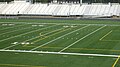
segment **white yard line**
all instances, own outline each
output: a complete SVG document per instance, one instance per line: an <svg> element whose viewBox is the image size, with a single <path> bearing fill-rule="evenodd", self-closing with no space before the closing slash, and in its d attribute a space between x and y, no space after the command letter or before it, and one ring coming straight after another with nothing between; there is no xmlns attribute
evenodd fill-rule
<svg viewBox="0 0 120 67"><path fill-rule="evenodd" d="M19 45L19 44L12 45L5 48L4 48L4 50ZM59 29L49 32L43 35L46 35L51 33L62 29ZM31 38L31 39L24 41L25 42L42 36L38 36L34 38ZM63 28L62 28L63 29Z"/></svg>
<svg viewBox="0 0 120 67"><path fill-rule="evenodd" d="M45 36L56 31L58 31L63 29L65 28L59 28L61 29L54 30L50 32L43 34L43 36ZM28 40L25 40L24 42L35 39L40 37L42 36L37 36Z"/></svg>
<svg viewBox="0 0 120 67"><path fill-rule="evenodd" d="M31 50L31 51L39 48L46 45L59 39L63 37L73 33L77 31L81 30L91 25L86 25L88 26L85 26L81 28L68 33L56 38L43 44L39 46L32 49Z"/></svg>
<svg viewBox="0 0 120 67"><path fill-rule="evenodd" d="M100 41L110 34L111 32L112 34L112 30L109 32L101 38L99 39Z"/></svg>
<svg viewBox="0 0 120 67"><path fill-rule="evenodd" d="M52 25L54 26L51 26L43 28L36 30L32 31L22 34L12 37L9 38L10 39L13 38L24 35L37 31L45 29L56 26L57 25ZM2 49L7 49L18 45L19 44L14 44L16 45L12 45L4 48ZM7 39L4 40L4 41L9 39L7 38ZM1 40L0 42L2 42Z"/></svg>
<svg viewBox="0 0 120 67"><path fill-rule="evenodd" d="M118 55L113 55L99 54L94 54L80 53L74 53L60 52L52 52L38 51L34 51L20 50L0 50L0 52L16 52L23 53L27 53L40 54L48 54L61 55L67 55L80 56L89 56L102 57L107 57L116 58L120 56Z"/></svg>
<svg viewBox="0 0 120 67"><path fill-rule="evenodd" d="M67 49L80 41L91 35L100 30L104 28L106 26L103 26L94 31L90 33L85 36L74 42L68 46L59 51L60 52L61 52Z"/></svg>
<svg viewBox="0 0 120 67"><path fill-rule="evenodd" d="M7 32L0 34L0 35L4 35L10 33L22 30L32 28L32 25L31 27L23 28L24 29L19 29L8 32Z"/></svg>
<svg viewBox="0 0 120 67"><path fill-rule="evenodd" d="M4 42L3 41L11 39L17 37L28 34L34 32L45 29L55 26L57 25L52 25L54 26L50 26L43 28L42 28L35 30L25 33L21 34L11 37L1 40L0 41L0 42Z"/></svg>

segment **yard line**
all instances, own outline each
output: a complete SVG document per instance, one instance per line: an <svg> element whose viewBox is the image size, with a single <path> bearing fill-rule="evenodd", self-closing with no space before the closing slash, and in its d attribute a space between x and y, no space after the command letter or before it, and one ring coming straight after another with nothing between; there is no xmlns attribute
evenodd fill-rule
<svg viewBox="0 0 120 67"><path fill-rule="evenodd" d="M67 29L61 28L64 29L57 32L50 35L43 38L41 38L30 43L34 43L33 44L37 42L47 38L60 33L70 29L72 28L65 28ZM26 46L28 45L23 45Z"/></svg>
<svg viewBox="0 0 120 67"><path fill-rule="evenodd" d="M19 29L8 32L7 32L0 34L0 35L4 35L5 34L14 32L26 29L33 28L31 27L26 27L28 28Z"/></svg>
<svg viewBox="0 0 120 67"><path fill-rule="evenodd" d="M107 27L105 26L107 25L103 26L92 32L81 38L68 46L59 51L60 52L61 52L67 49L75 44L89 36L102 29L105 27Z"/></svg>
<svg viewBox="0 0 120 67"><path fill-rule="evenodd" d="M25 33L21 34L11 37L1 40L0 41L0 42L4 42L3 41L11 39L17 37L28 34L34 32L45 29L55 26L57 25L53 25L51 26L50 26L43 28L32 31Z"/></svg>
<svg viewBox="0 0 120 67"><path fill-rule="evenodd" d="M53 34L45 37L41 39L36 40L32 42L33 44L39 41L52 36L60 33L71 29L72 28L67 28L65 29L64 29Z"/></svg>
<svg viewBox="0 0 120 67"><path fill-rule="evenodd" d="M88 25L83 27L79 29L78 29L66 34L56 38L50 41L48 41L48 42L41 45L32 49L31 50L31 51L39 48L46 45L59 39L63 37L73 33L80 30L85 28L91 25Z"/></svg>
<svg viewBox="0 0 120 67"><path fill-rule="evenodd" d="M0 42L13 38L24 35L37 31L45 29L56 26L57 25L54 25L40 29L32 31L22 34L12 37L5 39L1 41ZM19 44L14 44L16 45L13 45L3 48L4 50L18 45Z"/></svg>
<svg viewBox="0 0 120 67"><path fill-rule="evenodd" d="M48 34L52 33L56 31L58 31L63 29L65 28L61 28L61 29L54 30L45 34L44 35L44 36ZM25 41L23 42L27 42L27 41L35 39L40 37L42 36L37 36L34 38L32 38ZM52 35L46 37L45 37L41 39L39 39L39 41L49 37ZM23 46L24 47L28 46L27 45L27 44ZM35 41L36 42L31 42L33 43L37 42ZM55 34L51 34L53 35ZM59 32L57 32L57 33L58 33ZM38 40L37 39L37 41L38 41Z"/></svg>
<svg viewBox="0 0 120 67"><path fill-rule="evenodd" d="M101 38L99 39L100 41L110 34L111 32L112 34L112 30L109 32Z"/></svg>
<svg viewBox="0 0 120 67"><path fill-rule="evenodd" d="M120 58L120 56L118 56L118 57L112 66L113 67L115 67Z"/></svg>
<svg viewBox="0 0 120 67"><path fill-rule="evenodd" d="M56 31L58 31L63 29L65 28L59 28L61 29L54 30L50 32L43 34L43 36L47 35ZM32 38L24 41L24 42L35 39L40 37L42 36L37 36L34 38Z"/></svg>
<svg viewBox="0 0 120 67"><path fill-rule="evenodd" d="M36 51L22 50L0 50L0 52L13 52L26 53L39 54L48 54L61 55L68 55L81 56L89 56L102 57L109 57L116 58L117 57L118 59L119 55L113 55L99 54L95 54L81 53L74 53L60 52L54 52L40 51Z"/></svg>
<svg viewBox="0 0 120 67"><path fill-rule="evenodd" d="M14 44L16 45L13 45L3 48L3 50L13 47L18 45L19 44Z"/></svg>

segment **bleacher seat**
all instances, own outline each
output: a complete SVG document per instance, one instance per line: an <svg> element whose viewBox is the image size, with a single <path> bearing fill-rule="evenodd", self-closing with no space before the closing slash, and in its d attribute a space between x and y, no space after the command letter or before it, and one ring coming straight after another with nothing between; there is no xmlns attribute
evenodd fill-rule
<svg viewBox="0 0 120 67"><path fill-rule="evenodd" d="M87 15L92 16L110 16L115 15L120 16L120 5L118 4L111 4L113 5L107 4L83 4L82 6L79 4L65 4L67 3L61 4L43 4L39 3L33 4L26 2L19 2L15 1L17 2L13 2L6 4L8 3L0 3L0 14L13 15L23 14L34 15L57 15L61 16L76 15L85 15L89 16Z"/></svg>

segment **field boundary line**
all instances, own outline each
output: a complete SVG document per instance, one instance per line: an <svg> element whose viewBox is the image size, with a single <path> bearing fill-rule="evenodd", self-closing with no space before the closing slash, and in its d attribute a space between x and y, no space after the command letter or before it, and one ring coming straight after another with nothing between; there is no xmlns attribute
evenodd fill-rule
<svg viewBox="0 0 120 67"><path fill-rule="evenodd" d="M29 22L16 22L18 23L14 22L3 22L4 23L10 23L23 24L60 24L73 25L87 25L100 26L105 26L103 25L110 26L120 26L120 25L114 24L91 24L93 23L89 24L84 24L74 23L76 24L70 23L51 23L53 22L47 23L43 23L33 22L35 23ZM2 22L1 22L1 23L2 23Z"/></svg>
<svg viewBox="0 0 120 67"><path fill-rule="evenodd" d="M61 38L68 35L73 33L77 31L85 28L91 25L87 25L87 26L82 27L78 29L68 33L56 38L45 43L39 46L32 49L31 50L31 51L39 48L48 44Z"/></svg>
<svg viewBox="0 0 120 67"><path fill-rule="evenodd" d="M120 56L118 56L118 57L112 66L113 67L115 67L120 58Z"/></svg>
<svg viewBox="0 0 120 67"><path fill-rule="evenodd" d="M76 41L66 47L59 51L60 52L61 52L67 49L75 44L89 36L102 29L107 26L105 25L92 32L88 34Z"/></svg>
<svg viewBox="0 0 120 67"><path fill-rule="evenodd" d="M35 30L25 33L18 35L17 35L13 37L8 38L3 40L0 40L0 42L13 38L24 35L37 31L49 28L57 25L53 25L48 27L47 27ZM18 45L19 44L14 44L16 45L12 45L4 48L2 49L7 49Z"/></svg>
<svg viewBox="0 0 120 67"><path fill-rule="evenodd" d="M102 40L111 33L112 33L112 30L99 39L101 41Z"/></svg>
<svg viewBox="0 0 120 67"><path fill-rule="evenodd" d="M99 54L94 54L80 53L75 53L61 52L55 52L41 51L36 51L22 50L0 50L0 52L12 52L25 53L33 53L40 54L38 53L45 54L50 54L63 55L68 55L81 56L90 56L103 57L109 57L116 58L117 57L118 59L119 55L113 55Z"/></svg>

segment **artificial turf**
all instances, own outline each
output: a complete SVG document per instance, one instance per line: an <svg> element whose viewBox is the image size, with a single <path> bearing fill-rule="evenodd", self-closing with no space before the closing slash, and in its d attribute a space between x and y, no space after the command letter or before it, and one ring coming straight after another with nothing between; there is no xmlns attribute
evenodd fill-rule
<svg viewBox="0 0 120 67"><path fill-rule="evenodd" d="M75 53L87 53L94 54L119 55L120 53L120 46L119 48L120 42L120 23L119 21L99 20L43 20L45 19L37 20L20 20L10 19L4 20L6 19L1 19L0 22L0 49L11 50L28 50L56 52L60 52L60 51L64 52ZM117 58L110 57L84 56L64 55L41 54L27 53L4 52L0 52L0 66L3 67L36 67L34 66L39 67L112 67ZM115 65L119 67L119 60L118 63ZM13 46L12 47L8 47L11 46ZM14 46L11 45L16 45Z"/></svg>

